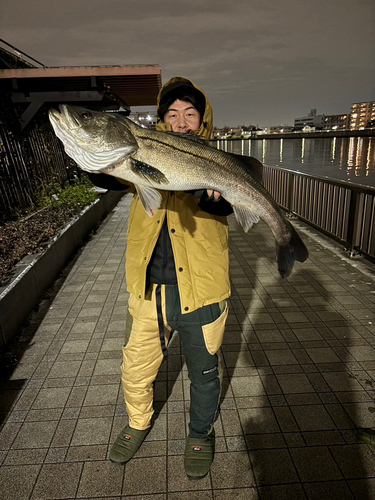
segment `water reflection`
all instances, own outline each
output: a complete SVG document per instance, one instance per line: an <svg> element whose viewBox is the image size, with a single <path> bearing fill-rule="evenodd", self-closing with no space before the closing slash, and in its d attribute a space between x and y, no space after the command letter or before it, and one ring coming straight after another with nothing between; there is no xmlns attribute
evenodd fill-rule
<svg viewBox="0 0 375 500"><path fill-rule="evenodd" d="M374 138L362 137L350 137L352 138L281 139L272 139L227 141L223 140L215 141L215 146L222 150L257 158L265 164L272 166L280 166L289 169L331 178L375 187L375 155Z"/></svg>

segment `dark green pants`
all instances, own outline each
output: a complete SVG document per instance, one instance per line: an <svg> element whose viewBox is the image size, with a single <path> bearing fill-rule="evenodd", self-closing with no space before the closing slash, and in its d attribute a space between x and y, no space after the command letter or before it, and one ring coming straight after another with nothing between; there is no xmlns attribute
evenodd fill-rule
<svg viewBox="0 0 375 500"><path fill-rule="evenodd" d="M190 436L196 438L205 438L211 430L218 407L221 391L222 369L219 351L213 355L208 352L205 342L202 327L213 323L221 316L222 310L219 303L209 305L187 314L181 314L180 299L177 286L170 286L166 285L166 306L167 322L170 327L179 333L191 383L190 390L191 405L190 410L190 422L189 426Z"/></svg>
<svg viewBox="0 0 375 500"><path fill-rule="evenodd" d="M221 357L219 349L222 340L227 314L226 301L206 306L190 313L182 314L178 289L177 285L153 285L148 300L140 301L131 295L129 302L126 342L123 349L122 377L126 404L132 427L142 429L150 425L152 413L152 384L157 375L171 331L177 331L180 337L191 383L190 392L191 399L189 432L191 437L205 438L211 431L219 404L221 391L222 369Z"/></svg>

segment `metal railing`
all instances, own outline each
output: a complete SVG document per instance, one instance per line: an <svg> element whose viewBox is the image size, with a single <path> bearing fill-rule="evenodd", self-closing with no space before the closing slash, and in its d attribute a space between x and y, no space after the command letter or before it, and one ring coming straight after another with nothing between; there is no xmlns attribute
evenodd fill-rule
<svg viewBox="0 0 375 500"><path fill-rule="evenodd" d="M44 127L42 131L38 125L21 135L16 135L0 124L0 221L8 218L17 211L33 206L41 189L55 182L62 184L81 175L78 167L65 153L62 145L53 132L51 127Z"/></svg>
<svg viewBox="0 0 375 500"><path fill-rule="evenodd" d="M368 187L302 173L276 167L264 166L264 185L280 206L289 213L297 216L304 221L346 246L350 254L360 253L375 263L375 188Z"/></svg>

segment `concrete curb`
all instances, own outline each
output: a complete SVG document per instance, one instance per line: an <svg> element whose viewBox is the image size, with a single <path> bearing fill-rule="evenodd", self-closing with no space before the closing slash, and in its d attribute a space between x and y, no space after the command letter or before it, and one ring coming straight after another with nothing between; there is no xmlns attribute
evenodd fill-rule
<svg viewBox="0 0 375 500"><path fill-rule="evenodd" d="M117 204L124 193L109 191L104 194L97 200L85 209L78 215L57 235L53 239L42 253L31 255L24 258L15 266L15 275L10 284L0 288L0 350L5 348L19 332L22 326L31 312L38 303L42 295L53 282L78 248L82 246L85 239L93 229L99 226L103 217L109 213Z"/></svg>

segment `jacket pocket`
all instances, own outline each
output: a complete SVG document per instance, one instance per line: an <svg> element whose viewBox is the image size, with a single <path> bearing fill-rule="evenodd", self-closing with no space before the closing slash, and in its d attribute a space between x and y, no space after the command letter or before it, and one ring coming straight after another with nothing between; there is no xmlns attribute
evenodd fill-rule
<svg viewBox="0 0 375 500"><path fill-rule="evenodd" d="M223 301L219 304L222 311L221 315L213 322L209 324L203 325L202 328L204 339L207 350L211 355L215 355L221 346L223 339L225 328L226 321L228 316L228 306L227 301Z"/></svg>

